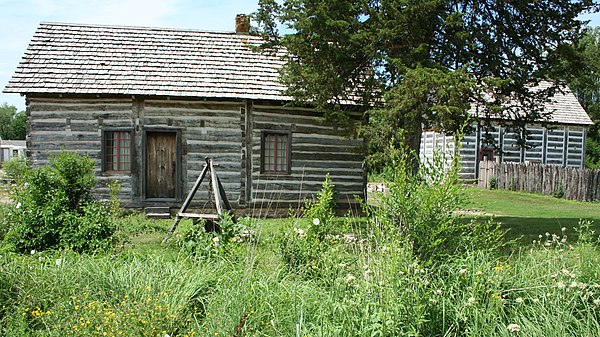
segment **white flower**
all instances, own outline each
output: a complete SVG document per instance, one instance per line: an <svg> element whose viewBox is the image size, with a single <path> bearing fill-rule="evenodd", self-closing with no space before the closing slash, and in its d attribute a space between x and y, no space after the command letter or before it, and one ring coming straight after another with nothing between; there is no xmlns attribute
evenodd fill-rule
<svg viewBox="0 0 600 337"><path fill-rule="evenodd" d="M57 259L56 260L56 265L59 266L61 265L62 261L63 260L59 258Z"/></svg>
<svg viewBox="0 0 600 337"><path fill-rule="evenodd" d="M31 255L33 255L37 252L35 250L31 250L30 254L31 252Z"/></svg>
<svg viewBox="0 0 600 337"><path fill-rule="evenodd" d="M563 233L566 231L566 227L562 227L561 230Z"/></svg>
<svg viewBox="0 0 600 337"><path fill-rule="evenodd" d="M469 297L471 298L468 298L466 305L468 306L472 306L476 303L476 299L473 297Z"/></svg>
<svg viewBox="0 0 600 337"><path fill-rule="evenodd" d="M459 274L463 275L464 274L468 271L466 268L462 268L459 270Z"/></svg>
<svg viewBox="0 0 600 337"><path fill-rule="evenodd" d="M220 240L221 239L217 236L213 237L212 241L216 244L218 244Z"/></svg>
<svg viewBox="0 0 600 337"><path fill-rule="evenodd" d="M557 287L559 289L564 289L566 287L565 283L561 282L558 282Z"/></svg>
<svg viewBox="0 0 600 337"><path fill-rule="evenodd" d="M515 302L518 303L524 303L524 302L523 298L519 297L515 299Z"/></svg>
<svg viewBox="0 0 600 337"><path fill-rule="evenodd" d="M320 223L320 219L316 218L314 218L312 222L315 226L319 225Z"/></svg>
<svg viewBox="0 0 600 337"><path fill-rule="evenodd" d="M22 202L18 202L16 206L15 206L18 210L20 208L22 204L20 203Z"/></svg>
<svg viewBox="0 0 600 337"><path fill-rule="evenodd" d="M519 325L513 323L508 325L507 328L510 331L508 332L514 333L519 332L521 328Z"/></svg>
<svg viewBox="0 0 600 337"><path fill-rule="evenodd" d="M352 274L348 273L350 274L347 274L345 279L347 280L345 281L349 283L355 280L355 278Z"/></svg>

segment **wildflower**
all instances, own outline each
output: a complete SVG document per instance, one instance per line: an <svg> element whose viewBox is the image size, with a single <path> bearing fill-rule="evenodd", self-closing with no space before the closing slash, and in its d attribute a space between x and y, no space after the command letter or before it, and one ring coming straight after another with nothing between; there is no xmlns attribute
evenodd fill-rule
<svg viewBox="0 0 600 337"><path fill-rule="evenodd" d="M459 274L463 275L464 274L469 270L465 268L461 268L459 271Z"/></svg>
<svg viewBox="0 0 600 337"><path fill-rule="evenodd" d="M492 297L493 298L496 300L497 300L502 303L503 301L504 303L504 299L501 296L497 294L493 294Z"/></svg>
<svg viewBox="0 0 600 337"><path fill-rule="evenodd" d="M294 231L296 235L300 238L302 238L306 236L306 232L302 229L300 228L294 228Z"/></svg>
<svg viewBox="0 0 600 337"><path fill-rule="evenodd" d="M508 325L507 328L508 329L510 333L516 333L520 331L521 327L518 325L513 323Z"/></svg>
<svg viewBox="0 0 600 337"><path fill-rule="evenodd" d="M320 219L316 218L314 218L312 222L315 226L319 225L320 223Z"/></svg>
<svg viewBox="0 0 600 337"><path fill-rule="evenodd" d="M524 299L520 297L519 297L515 299L515 302L518 303L524 303Z"/></svg>
<svg viewBox="0 0 600 337"><path fill-rule="evenodd" d="M57 261L55 262L57 266L60 266L62 262L62 259L59 258L55 260Z"/></svg>
<svg viewBox="0 0 600 337"><path fill-rule="evenodd" d="M430 298L429 300L432 305L436 305L438 303L436 299L434 299Z"/></svg>
<svg viewBox="0 0 600 337"><path fill-rule="evenodd" d="M468 298L466 305L468 306L472 306L476 303L476 299L473 297L469 297L471 298Z"/></svg>
<svg viewBox="0 0 600 337"><path fill-rule="evenodd" d="M600 299L595 299L593 302L596 307L600 307Z"/></svg>
<svg viewBox="0 0 600 337"><path fill-rule="evenodd" d="M350 274L347 274L345 279L347 280L345 281L349 283L355 280L355 278L352 274L348 273Z"/></svg>
<svg viewBox="0 0 600 337"><path fill-rule="evenodd" d="M43 261L43 257L41 256L39 256L38 259L39 262L42 262Z"/></svg>
<svg viewBox="0 0 600 337"><path fill-rule="evenodd" d="M564 289L566 287L565 283L561 282L558 282L557 287L559 289Z"/></svg>
<svg viewBox="0 0 600 337"><path fill-rule="evenodd" d="M36 250L31 250L30 254L31 252L31 255L34 255L36 252Z"/></svg>
<svg viewBox="0 0 600 337"><path fill-rule="evenodd" d="M438 296L441 296L443 292L442 291L441 289L438 289L434 291L434 294Z"/></svg>
<svg viewBox="0 0 600 337"><path fill-rule="evenodd" d="M561 230L563 234L566 230L566 227L562 227Z"/></svg>
<svg viewBox="0 0 600 337"><path fill-rule="evenodd" d="M22 204L20 203L22 202L18 202L15 207L18 209L20 208Z"/></svg>

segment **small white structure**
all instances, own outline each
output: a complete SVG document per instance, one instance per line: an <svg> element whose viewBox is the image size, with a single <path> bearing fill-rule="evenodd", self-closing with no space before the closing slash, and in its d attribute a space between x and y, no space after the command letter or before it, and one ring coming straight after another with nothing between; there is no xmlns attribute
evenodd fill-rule
<svg viewBox="0 0 600 337"><path fill-rule="evenodd" d="M0 162L4 162L9 160L15 157L19 157L24 158L26 154L26 140L4 140L0 139Z"/></svg>

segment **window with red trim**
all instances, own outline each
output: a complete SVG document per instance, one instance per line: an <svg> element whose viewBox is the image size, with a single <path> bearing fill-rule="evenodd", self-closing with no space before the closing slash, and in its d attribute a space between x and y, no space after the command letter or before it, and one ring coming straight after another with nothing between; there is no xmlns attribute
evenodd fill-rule
<svg viewBox="0 0 600 337"><path fill-rule="evenodd" d="M104 156L104 172L129 172L131 168L131 131L104 131L104 138L103 146Z"/></svg>
<svg viewBox="0 0 600 337"><path fill-rule="evenodd" d="M290 152L289 141L290 137L288 133L279 133L265 132L262 134L261 155L261 173L288 174L290 170Z"/></svg>

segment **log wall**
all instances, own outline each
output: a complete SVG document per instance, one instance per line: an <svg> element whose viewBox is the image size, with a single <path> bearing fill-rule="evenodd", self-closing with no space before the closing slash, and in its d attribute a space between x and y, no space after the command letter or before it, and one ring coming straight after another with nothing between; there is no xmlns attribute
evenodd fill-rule
<svg viewBox="0 0 600 337"><path fill-rule="evenodd" d="M344 138L339 131L332 127L323 125L316 118L321 117L309 109L291 108L278 106L254 105L252 109L253 124L251 153L252 159L251 179L252 189L252 208L260 213L262 209L277 208L288 208L302 203L304 199L315 194L319 191L327 173L331 175L338 197L338 206L345 208L355 206L354 195L364 198L365 176L362 164L364 157L361 153L363 141ZM260 170L260 151L261 131L291 131L291 173L287 175L263 174Z"/></svg>
<svg viewBox="0 0 600 337"><path fill-rule="evenodd" d="M235 208L249 208L260 217L263 211L279 208L287 210L289 206L297 207L306 198L319 192L326 173L330 174L339 196L338 204L343 208L355 206L354 196L365 197L366 176L363 168L362 141L346 139L335 127L322 125L318 120L319 114L309 109L284 107L263 102L258 104L248 101L217 101L125 97L121 98L64 97L28 97L28 155L34 165L48 164L50 155L64 150L78 151L96 160L96 173L100 181L99 193L108 195L108 180L116 180L122 185L121 196L129 207L143 207L149 205L143 194L143 135L146 130L175 130L180 136L180 199L186 195L202 170L206 157L211 157L218 166L216 169L229 199ZM102 171L102 129L125 129L133 131L132 169L130 173L107 173ZM286 131L291 135L290 174L281 175L265 174L260 172L261 132L269 130ZM193 207L204 208L208 199L208 189L201 188L194 199ZM179 207L181 200L167 202L169 207Z"/></svg>
<svg viewBox="0 0 600 337"><path fill-rule="evenodd" d="M57 154L64 150L77 151L82 154L87 154L96 161L96 174L99 180L98 192L104 195L108 195L108 189L106 185L110 179L118 181L122 186L121 197L127 200L132 193L134 182L131 175L125 174L107 176L102 174L101 157L101 130L106 127L113 128L132 128L134 124L132 113L134 102L130 99L105 98L81 99L47 98L34 98L28 97L28 105L27 109L28 121L27 149L30 161L36 166L48 164L51 155Z"/></svg>
<svg viewBox="0 0 600 337"><path fill-rule="evenodd" d="M241 109L245 106L243 102L164 100L147 99L143 103L143 117L141 121L144 128L153 128L170 127L182 130L182 154L183 198L191 190L205 163L205 157L211 157L218 166L216 170L225 189L228 199L237 206L239 202L241 185L241 165L240 160L242 132L240 128ZM202 187L196 194L193 205L203 207L208 199L207 184L203 182Z"/></svg>
<svg viewBox="0 0 600 337"><path fill-rule="evenodd" d="M538 163L579 168L583 168L585 153L585 127L574 125L565 125L544 127L540 125L528 125L529 138L526 147L522 147L517 144L517 135L505 127L499 126L493 127L486 132L481 126L473 125L473 132L464 136L458 149L461 159L462 169L460 175L461 179L468 180L478 178L480 170L481 151L485 148L494 148L494 160L499 163L518 162ZM422 134L422 157L431 158L432 139L439 140L448 136L432 131L427 131ZM452 152L457 151L452 148Z"/></svg>

